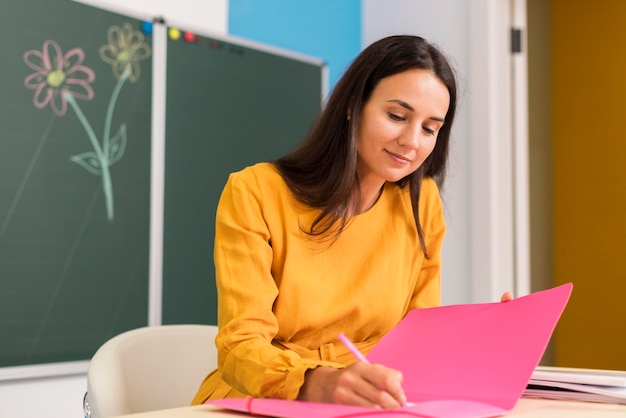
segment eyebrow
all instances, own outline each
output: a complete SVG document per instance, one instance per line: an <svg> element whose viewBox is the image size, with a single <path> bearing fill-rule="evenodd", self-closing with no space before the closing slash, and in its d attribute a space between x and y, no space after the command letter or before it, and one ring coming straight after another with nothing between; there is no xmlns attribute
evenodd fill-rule
<svg viewBox="0 0 626 418"><path fill-rule="evenodd" d="M395 103L411 111L415 110L412 106L405 102L401 100L395 99L391 99L387 101L390 102ZM429 119L440 122L444 123L445 119L444 118L436 117L430 117Z"/></svg>

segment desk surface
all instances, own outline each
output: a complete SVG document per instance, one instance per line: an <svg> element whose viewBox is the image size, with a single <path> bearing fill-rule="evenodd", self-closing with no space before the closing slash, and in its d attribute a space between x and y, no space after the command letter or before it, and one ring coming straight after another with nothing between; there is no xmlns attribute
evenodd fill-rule
<svg viewBox="0 0 626 418"><path fill-rule="evenodd" d="M505 417L527 417L546 418L551 417L574 418L593 417L593 418L616 417L626 418L626 405L607 404L580 402L560 401L554 400L522 398L518 402L514 409L505 415ZM127 415L122 416L127 418L223 418L245 417L245 414L231 412L208 405L200 405L187 407Z"/></svg>

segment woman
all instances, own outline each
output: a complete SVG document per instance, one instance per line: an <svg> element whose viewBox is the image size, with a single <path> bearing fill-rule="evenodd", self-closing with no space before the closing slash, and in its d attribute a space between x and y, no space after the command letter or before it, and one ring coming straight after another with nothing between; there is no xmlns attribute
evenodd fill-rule
<svg viewBox="0 0 626 418"><path fill-rule="evenodd" d="M206 377L192 403L197 404L209 399L250 396L341 403L394 409L407 401L401 386L402 373L380 365L357 362L336 337L343 331L365 354L412 309L440 305L440 252L446 228L438 188L443 183L456 104L456 78L444 55L428 41L416 36L391 36L370 45L355 60L335 88L311 132L299 149L272 163L261 163L230 175L219 203L216 217L215 258L218 299L218 369Z"/></svg>

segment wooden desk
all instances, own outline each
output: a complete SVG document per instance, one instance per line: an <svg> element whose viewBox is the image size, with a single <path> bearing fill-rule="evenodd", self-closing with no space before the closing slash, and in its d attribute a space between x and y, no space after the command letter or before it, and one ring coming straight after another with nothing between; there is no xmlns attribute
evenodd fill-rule
<svg viewBox="0 0 626 418"><path fill-rule="evenodd" d="M522 398L518 402L514 409L504 416L506 417L561 418L594 418L617 417L626 418L626 405L590 403ZM126 415L122 417L127 418L223 418L246 417L246 414L231 412L208 405L195 406Z"/></svg>

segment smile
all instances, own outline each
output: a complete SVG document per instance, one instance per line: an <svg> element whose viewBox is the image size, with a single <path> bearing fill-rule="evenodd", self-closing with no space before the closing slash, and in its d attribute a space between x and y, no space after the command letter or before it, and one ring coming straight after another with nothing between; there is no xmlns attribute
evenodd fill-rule
<svg viewBox="0 0 626 418"><path fill-rule="evenodd" d="M393 160L400 164L404 164L409 163L412 161L410 159L401 155L393 153L387 150L385 150L390 156Z"/></svg>

